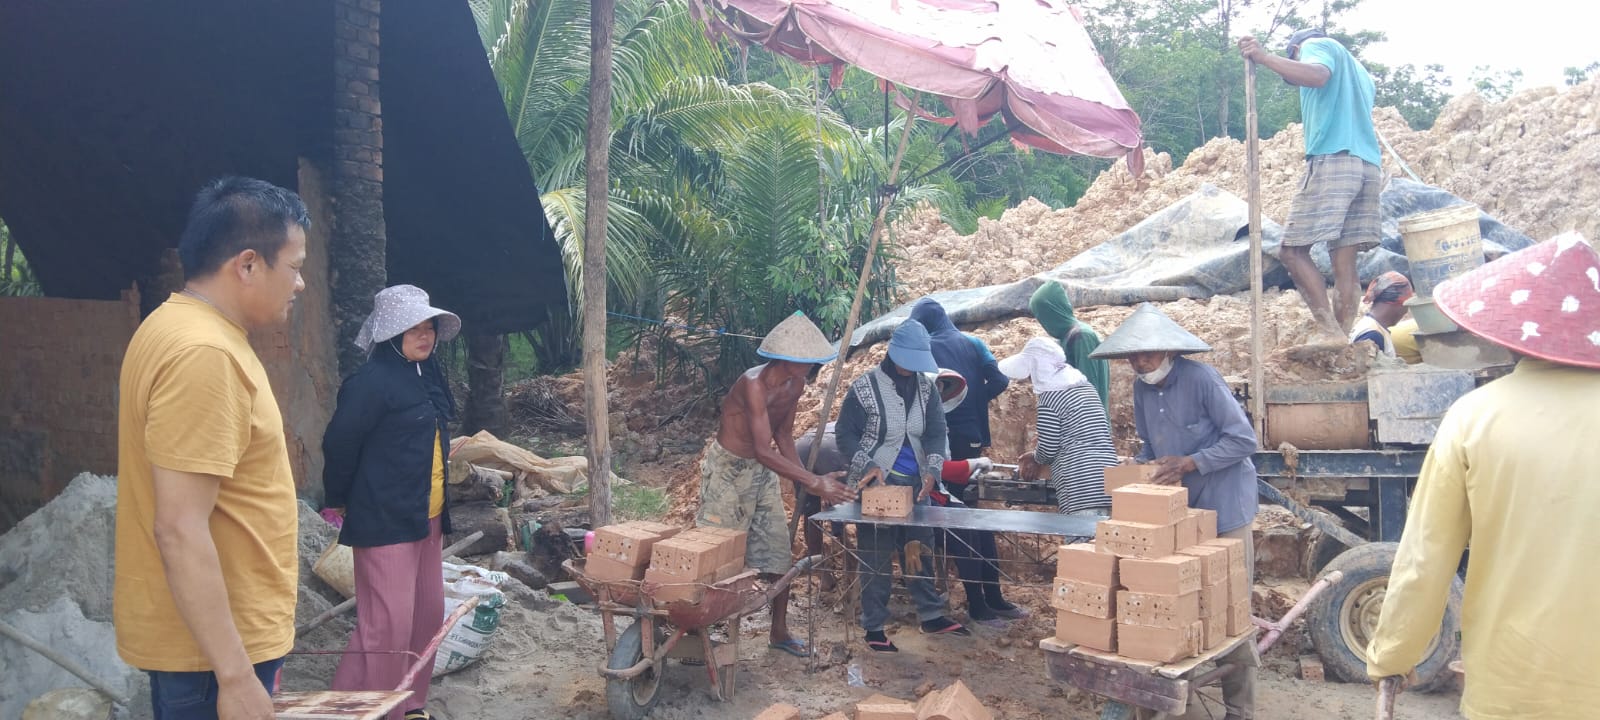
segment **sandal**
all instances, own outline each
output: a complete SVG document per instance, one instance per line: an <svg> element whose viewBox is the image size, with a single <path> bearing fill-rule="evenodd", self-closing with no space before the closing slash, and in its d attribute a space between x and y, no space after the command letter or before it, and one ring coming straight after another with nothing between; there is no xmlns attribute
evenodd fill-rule
<svg viewBox="0 0 1600 720"><path fill-rule="evenodd" d="M808 658L812 656L812 651L804 641L795 638L791 638L782 642L773 643L769 643L769 648L779 650L797 657L804 658Z"/></svg>
<svg viewBox="0 0 1600 720"><path fill-rule="evenodd" d="M412 709L414 710L409 710L404 713L403 720L432 720L430 714L424 709Z"/></svg>
<svg viewBox="0 0 1600 720"><path fill-rule="evenodd" d="M893 643L887 639L886 634L881 631L867 633L865 640L868 648L876 652L898 652L898 648Z"/></svg>
<svg viewBox="0 0 1600 720"><path fill-rule="evenodd" d="M952 634L964 636L971 636L971 630L950 618L943 616L920 623L920 631L925 634Z"/></svg>

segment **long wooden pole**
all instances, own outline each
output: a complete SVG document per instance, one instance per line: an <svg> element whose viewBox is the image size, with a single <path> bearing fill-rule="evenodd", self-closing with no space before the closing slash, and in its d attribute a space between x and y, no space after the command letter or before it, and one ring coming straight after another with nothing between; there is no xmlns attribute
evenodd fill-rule
<svg viewBox="0 0 1600 720"><path fill-rule="evenodd" d="M856 328L865 293L871 274L880 238L884 230L886 217L892 196L884 196L870 232L868 249L858 279L858 283L833 367L833 373L824 395L806 464L808 469L813 468L820 451L827 421L832 412L832 408L842 376L843 369L851 338ZM913 93L907 113L906 122L890 170L887 184L893 186L898 179L900 168L915 121L914 111L921 93ZM789 537L793 537L807 493L801 487L797 491L795 511L790 520Z"/></svg>
<svg viewBox="0 0 1600 720"><path fill-rule="evenodd" d="M1253 425L1259 444L1265 443L1264 429L1266 389L1263 366L1264 345L1262 313L1263 275L1260 164L1256 84L1256 63L1246 59L1246 99L1247 173L1248 191L1251 281L1251 351L1250 402Z"/></svg>
<svg viewBox="0 0 1600 720"><path fill-rule="evenodd" d="M606 230L609 184L608 159L612 106L612 30L614 22L614 0L591 0L591 58L589 92L589 110L585 158L587 175L586 179L583 281L583 373L585 392L587 455L589 474L589 506L592 526L600 527L611 523L610 449L606 374L607 308Z"/></svg>

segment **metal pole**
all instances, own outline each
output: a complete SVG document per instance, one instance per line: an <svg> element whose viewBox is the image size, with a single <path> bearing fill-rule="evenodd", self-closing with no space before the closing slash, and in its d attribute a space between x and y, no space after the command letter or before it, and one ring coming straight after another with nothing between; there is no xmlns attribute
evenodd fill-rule
<svg viewBox="0 0 1600 720"><path fill-rule="evenodd" d="M1256 63L1246 60L1246 99L1247 173L1248 191L1251 281L1251 331L1250 404L1253 423L1259 446L1264 446L1266 442L1264 431L1266 387L1263 366L1264 346L1262 313L1263 271L1261 220L1260 160L1256 87Z"/></svg>

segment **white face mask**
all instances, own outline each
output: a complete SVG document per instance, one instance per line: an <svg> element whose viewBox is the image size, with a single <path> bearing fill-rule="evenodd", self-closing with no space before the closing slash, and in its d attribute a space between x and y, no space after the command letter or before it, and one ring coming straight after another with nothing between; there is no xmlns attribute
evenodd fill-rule
<svg viewBox="0 0 1600 720"><path fill-rule="evenodd" d="M1162 382L1170 372L1173 366L1173 356L1168 355L1159 367L1151 372L1138 374L1138 379L1143 382L1150 385L1156 385Z"/></svg>

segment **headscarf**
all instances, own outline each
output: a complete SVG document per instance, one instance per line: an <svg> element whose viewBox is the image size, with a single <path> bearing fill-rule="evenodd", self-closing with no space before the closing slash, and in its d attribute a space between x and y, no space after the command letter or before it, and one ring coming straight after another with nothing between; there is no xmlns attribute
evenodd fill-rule
<svg viewBox="0 0 1600 720"><path fill-rule="evenodd" d="M1370 305L1381 303L1401 303L1415 295L1410 281L1401 273L1394 271L1389 271L1380 275L1371 282L1365 294L1364 300Z"/></svg>
<svg viewBox="0 0 1600 720"><path fill-rule="evenodd" d="M1075 385L1088 383L1087 377L1081 372L1069 365L1059 344L1050 338L1033 338L1028 341L1019 353L1000 361L999 366L1002 372L1014 379L1029 378L1036 394L1066 389Z"/></svg>
<svg viewBox="0 0 1600 720"><path fill-rule="evenodd" d="M1073 306L1064 288L1056 281L1047 281L1030 297L1029 308L1046 332L1060 343L1067 363L1081 372L1095 388L1105 408L1109 409L1109 391L1110 371L1107 361L1091 358L1090 354L1100 345L1100 338L1093 329L1076 319Z"/></svg>

